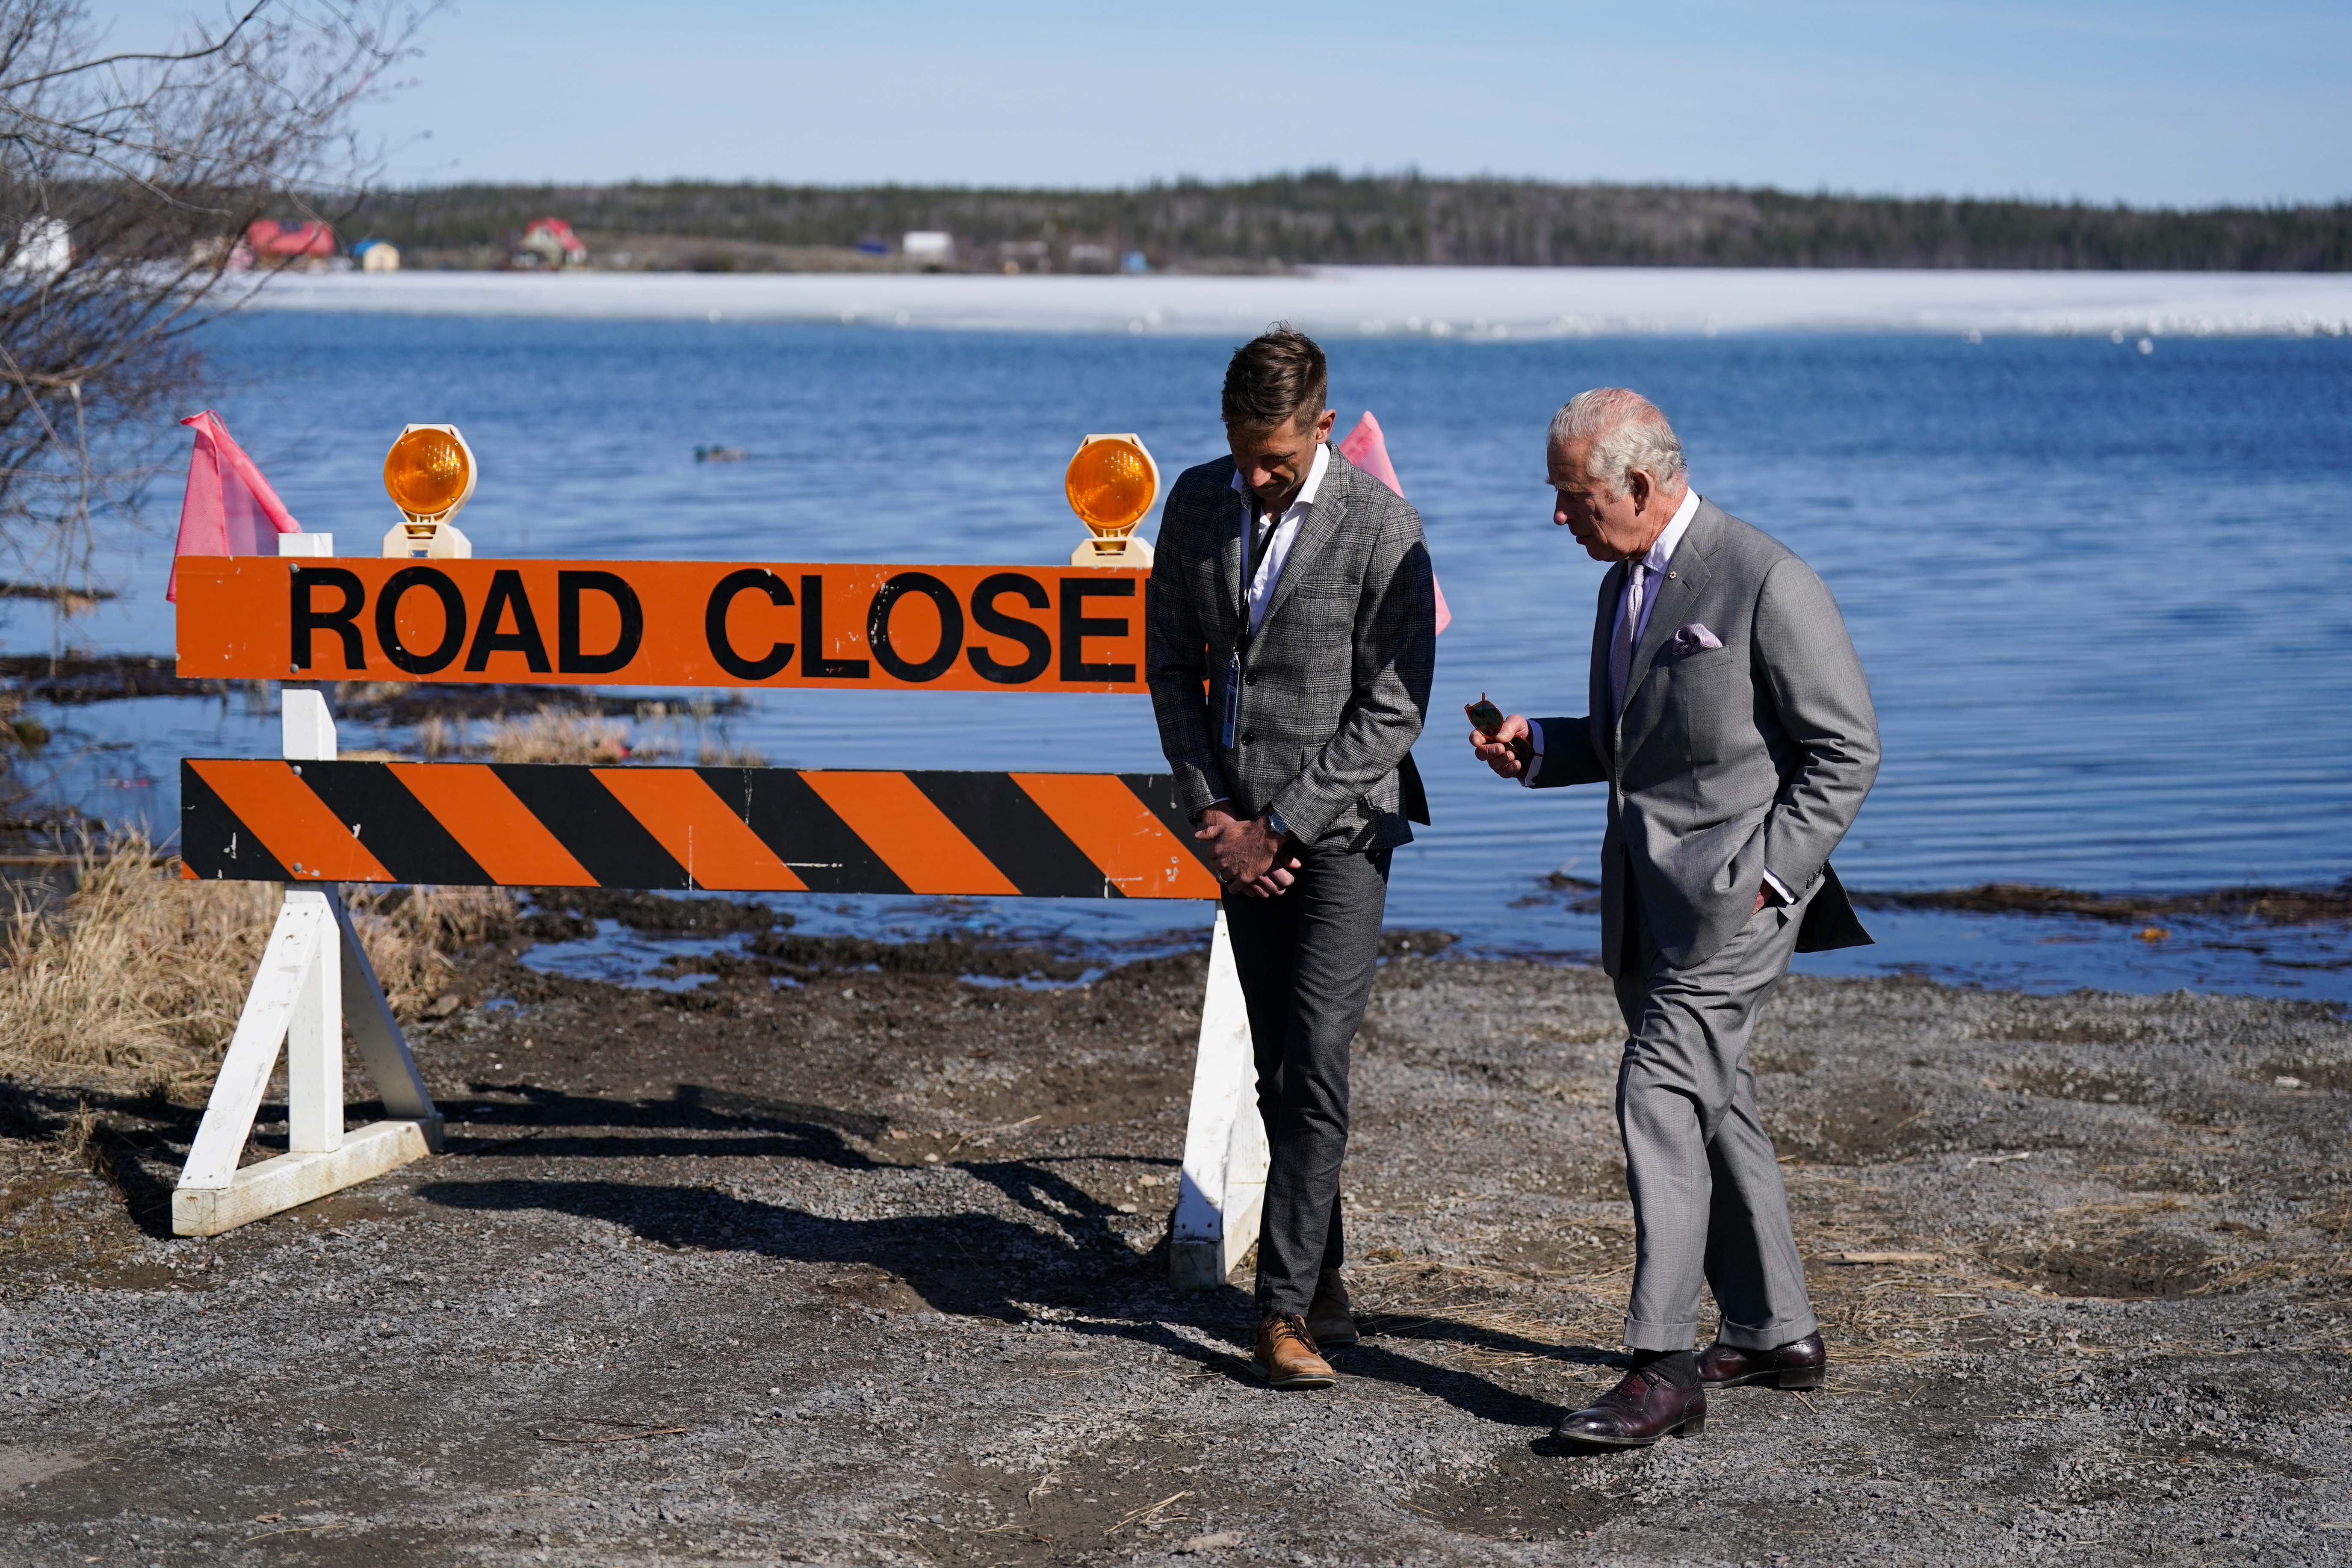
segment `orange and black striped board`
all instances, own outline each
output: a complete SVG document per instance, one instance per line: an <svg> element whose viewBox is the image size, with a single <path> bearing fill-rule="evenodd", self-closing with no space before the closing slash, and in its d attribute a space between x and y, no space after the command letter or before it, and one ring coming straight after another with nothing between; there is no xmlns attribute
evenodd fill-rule
<svg viewBox="0 0 2352 1568"><path fill-rule="evenodd" d="M184 875L206 879L1046 897L1210 899L1219 889L1197 854L1170 775L943 771L877 772L743 768L189 759L182 763Z"/></svg>

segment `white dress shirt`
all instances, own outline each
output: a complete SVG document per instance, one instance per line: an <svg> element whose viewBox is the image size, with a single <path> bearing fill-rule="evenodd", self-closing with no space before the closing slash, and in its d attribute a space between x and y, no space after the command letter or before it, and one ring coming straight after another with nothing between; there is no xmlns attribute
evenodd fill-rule
<svg viewBox="0 0 2352 1568"><path fill-rule="evenodd" d="M1695 489L1688 490L1667 524L1642 560L1646 570L1645 591L1633 631L1632 643L1638 649L1656 606L1673 555L1694 518L1701 498ZM1533 756L1520 781L1531 788L1542 766L1546 743L1539 721L1529 720ZM1627 612L1633 593L1633 574L1629 571L1612 625L1612 643ZM1767 868L1762 876L1781 904L1794 901L1781 881Z"/></svg>
<svg viewBox="0 0 2352 1568"><path fill-rule="evenodd" d="M1299 531L1313 507L1328 466L1328 446L1318 442L1307 476L1295 499L1274 521L1271 536L1265 543L1258 566L1248 585L1248 626L1253 637L1259 627ZM1244 503L1244 563L1245 568L1255 542L1251 530L1261 521L1255 501L1237 468L1231 485ZM1228 798L1221 795L1202 809L1229 803Z"/></svg>
<svg viewBox="0 0 2352 1568"><path fill-rule="evenodd" d="M1328 466L1328 446L1318 443L1307 475L1296 498L1274 521L1272 535L1264 546L1259 565L1249 584L1249 629L1254 636L1262 621L1274 586L1277 584L1303 521L1311 511ZM1237 467L1231 486L1244 501L1245 527L1259 521L1254 500ZM1244 564L1250 547L1255 541L1244 539Z"/></svg>

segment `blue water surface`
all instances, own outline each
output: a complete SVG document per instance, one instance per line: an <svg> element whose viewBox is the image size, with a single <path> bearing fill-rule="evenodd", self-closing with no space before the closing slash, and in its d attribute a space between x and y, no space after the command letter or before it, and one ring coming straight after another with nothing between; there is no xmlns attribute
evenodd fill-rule
<svg viewBox="0 0 2352 1568"><path fill-rule="evenodd" d="M1396 862L1391 922L1452 929L1486 948L1581 954L1598 945L1592 919L1538 881L1548 871L1593 876L1601 807L1597 791L1525 792L1494 780L1468 758L1459 705L1479 695L1537 714L1580 710L1599 567L1549 524L1542 431L1566 395L1601 383L1642 388L1675 418L1701 491L1803 554L1836 593L1872 680L1886 743L1884 773L1836 863L1851 886L1895 890L2012 879L2113 891L2339 882L2352 859L2352 342L2166 338L2151 354L2100 339L1774 334L1475 343L1369 339L1330 345L1342 428L1370 407L1427 531L1454 623L1441 639L1433 721L1417 752L1437 820ZM405 421L456 422L479 456L483 480L463 522L480 555L1039 563L1063 560L1081 532L1060 497L1061 467L1087 432L1139 432L1168 475L1218 455L1223 341L742 324L256 314L209 331L215 403L308 529L333 531L342 553L370 553L394 518L380 485L383 451ZM775 764L1139 769L1161 762L1145 698L791 691L759 693L719 728ZM2047 987L2180 985L2352 998L2352 947L2338 931L2254 932L2190 924L2163 942L2090 922L1885 913L1880 947L1801 961L1824 973L1912 968L1948 978ZM231 701L110 704L58 714L59 786L113 814L173 821L173 757L273 752L269 721ZM67 633L104 650L168 651L172 626L161 596L178 480L167 475L151 506L156 534L100 562L123 597ZM12 648L48 647L47 614L15 606L4 626ZM1123 910L1122 927L1205 921L1204 906ZM696 446L742 447L742 463L697 463Z"/></svg>

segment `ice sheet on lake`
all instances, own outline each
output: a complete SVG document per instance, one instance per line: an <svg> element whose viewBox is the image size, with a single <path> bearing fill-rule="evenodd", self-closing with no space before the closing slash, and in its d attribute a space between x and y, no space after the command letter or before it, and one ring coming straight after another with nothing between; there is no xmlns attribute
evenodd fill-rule
<svg viewBox="0 0 2352 1568"><path fill-rule="evenodd" d="M1328 268L1276 276L1012 277L967 274L514 274L486 272L352 273L279 277L260 291L257 304L282 310L672 320L823 321L935 329L1234 335L1279 319L1326 335L1407 334L1475 339L1807 330L2007 334L2352 334L2352 274L1660 268Z"/></svg>

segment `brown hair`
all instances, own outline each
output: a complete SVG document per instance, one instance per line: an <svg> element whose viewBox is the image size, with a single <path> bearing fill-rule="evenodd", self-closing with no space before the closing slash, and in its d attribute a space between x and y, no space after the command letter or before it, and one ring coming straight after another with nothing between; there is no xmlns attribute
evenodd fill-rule
<svg viewBox="0 0 2352 1568"><path fill-rule="evenodd" d="M1312 420L1324 410L1328 374L1325 354L1311 339L1279 321L1259 336L1237 349L1230 360L1223 386L1222 407L1223 423L1229 427L1254 429L1282 427L1297 419Z"/></svg>

